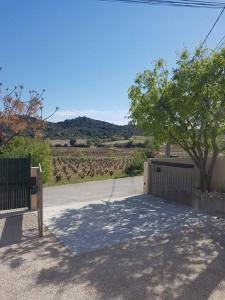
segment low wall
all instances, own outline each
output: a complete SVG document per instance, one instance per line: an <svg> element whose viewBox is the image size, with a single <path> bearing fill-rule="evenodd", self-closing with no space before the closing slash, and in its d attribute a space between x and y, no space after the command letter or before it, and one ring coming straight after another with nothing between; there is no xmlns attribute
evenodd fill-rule
<svg viewBox="0 0 225 300"><path fill-rule="evenodd" d="M225 193L221 193L215 192L207 193L209 192L202 193L199 191L195 191L193 194L192 203L192 207L199 210L203 210L209 212L221 213L225 213Z"/></svg>
<svg viewBox="0 0 225 300"><path fill-rule="evenodd" d="M192 202L191 206L194 208L210 212L225 213L225 157L223 156L218 157L216 162L215 167L212 178L212 182L211 185L213 192L209 193L202 193L197 190L198 186L198 177L197 175L196 187L194 187ZM164 162L187 163L193 163L192 159L184 156L179 158L164 158L150 159L144 163L144 194L151 194L150 185L150 177L151 179L150 172L150 165L152 160L155 160ZM198 174L197 168L195 166L197 173Z"/></svg>
<svg viewBox="0 0 225 300"><path fill-rule="evenodd" d="M219 156L216 161L211 184L212 190L221 192L225 192L225 157L223 156ZM191 158L187 157L178 157L176 158L168 158L150 159L144 163L144 185L149 186L149 176L148 171L149 169L148 164L150 164L152 160L163 161L173 162L182 163L190 163L194 164ZM145 193L145 188L144 191Z"/></svg>

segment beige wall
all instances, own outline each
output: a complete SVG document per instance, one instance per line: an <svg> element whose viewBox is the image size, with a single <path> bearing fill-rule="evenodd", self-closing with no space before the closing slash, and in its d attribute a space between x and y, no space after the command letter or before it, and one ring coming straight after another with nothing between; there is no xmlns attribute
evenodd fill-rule
<svg viewBox="0 0 225 300"><path fill-rule="evenodd" d="M150 192L150 179L149 181L150 175L150 164L149 162L145 162L144 165L144 175L143 186L144 184L143 188L144 194L149 194Z"/></svg>
<svg viewBox="0 0 225 300"><path fill-rule="evenodd" d="M218 157L216 162L214 171L212 179L212 183L211 185L213 190L221 191L225 191L225 157L223 156L219 156L221 157ZM172 162L189 163L193 163L193 161L188 157L179 157L175 158L159 158L149 159L144 165L144 193L149 195L150 191L150 185L149 178L150 176L149 165L152 160L165 161Z"/></svg>

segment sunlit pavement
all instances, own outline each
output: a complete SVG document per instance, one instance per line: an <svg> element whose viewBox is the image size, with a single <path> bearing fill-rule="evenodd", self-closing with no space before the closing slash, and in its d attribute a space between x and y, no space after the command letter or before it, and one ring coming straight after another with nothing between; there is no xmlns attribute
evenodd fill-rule
<svg viewBox="0 0 225 300"><path fill-rule="evenodd" d="M85 202L88 204L94 201L98 201L102 200L109 201L112 199L120 197L131 196L143 193L143 176L139 176L135 177L130 177L118 179L112 179L100 181L95 181L83 183L63 185L48 187L44 189L44 207L63 206L68 206L68 208L72 205L77 205L81 202Z"/></svg>
<svg viewBox="0 0 225 300"><path fill-rule="evenodd" d="M129 179L123 180L114 180L114 190L113 194L111 188L107 190L110 183L106 181L98 182L99 186L106 186L102 190L102 196L97 199L96 195L92 190L93 184L85 184L79 186L80 191L84 189L83 193L88 190L88 197L80 192L80 199L76 193L73 201L71 195L68 201L63 200L59 206L60 199L56 200L57 205L46 206L44 210L44 222L48 229L54 233L57 238L61 241L75 254L94 251L134 240L174 233L179 233L186 229L197 230L202 228L210 230L217 225L220 221L217 216L209 215L198 212L186 206L179 205L148 195L143 195L139 194L132 195L133 189L128 194L128 189L123 188L124 193L124 197L114 197L119 194L116 191L122 182L127 183ZM110 196L104 198L106 191ZM67 188L72 188L64 185L63 190ZM138 182L139 178L136 178L136 185ZM221 233L217 233L219 239ZM59 199L62 195L58 193ZM131 187L135 188L134 184ZM120 189L120 196L122 192ZM135 189L135 192L139 191Z"/></svg>
<svg viewBox="0 0 225 300"><path fill-rule="evenodd" d="M38 238L37 218L34 213L0 220L0 298L6 300L22 299L47 300L51 299L100 300L117 299L128 300L218 300L225 299L225 219L215 216L197 212L188 207L176 205L154 197L135 194L130 194L118 197L113 196L104 198L96 199L95 194L89 199L82 196L80 201L72 201L67 198L68 202L58 202L62 195L63 190L56 201L56 205L45 205L45 222L58 239L45 227L44 238Z"/></svg>

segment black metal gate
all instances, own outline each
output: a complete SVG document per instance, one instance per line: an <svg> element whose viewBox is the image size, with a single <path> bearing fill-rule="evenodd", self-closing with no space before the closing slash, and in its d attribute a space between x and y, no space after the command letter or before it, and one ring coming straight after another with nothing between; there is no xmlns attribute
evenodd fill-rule
<svg viewBox="0 0 225 300"><path fill-rule="evenodd" d="M30 209L31 203L30 181L31 169L31 157L25 157L23 158L0 158L0 210L6 210L20 208L26 208Z"/></svg>

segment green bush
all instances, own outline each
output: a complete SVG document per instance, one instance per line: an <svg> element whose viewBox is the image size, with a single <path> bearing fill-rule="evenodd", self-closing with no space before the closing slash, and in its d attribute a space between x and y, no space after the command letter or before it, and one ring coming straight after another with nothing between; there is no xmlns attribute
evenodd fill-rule
<svg viewBox="0 0 225 300"><path fill-rule="evenodd" d="M144 163L147 159L146 151L142 149L137 149L133 154L132 161L127 167L125 170L125 172L126 174L134 176L134 175L138 175L142 173L144 169Z"/></svg>
<svg viewBox="0 0 225 300"><path fill-rule="evenodd" d="M6 146L2 149L2 155L7 156L18 156L31 155L32 165L32 166L37 167L40 163L42 168L43 174L43 182L47 182L51 171L51 151L48 142L42 141L36 139L25 137L16 137Z"/></svg>
<svg viewBox="0 0 225 300"><path fill-rule="evenodd" d="M70 145L71 147L75 147L76 143L76 139L70 139Z"/></svg>

